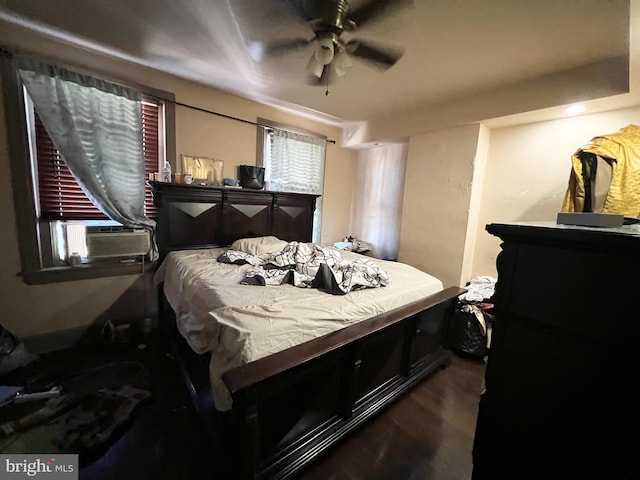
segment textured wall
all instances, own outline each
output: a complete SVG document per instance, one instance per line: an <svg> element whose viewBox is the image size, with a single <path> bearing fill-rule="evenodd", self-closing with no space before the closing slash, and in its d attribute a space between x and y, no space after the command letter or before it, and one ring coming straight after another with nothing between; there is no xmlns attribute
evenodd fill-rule
<svg viewBox="0 0 640 480"><path fill-rule="evenodd" d="M480 125L470 125L444 130L439 130L411 137L409 143L399 254L398 260L412 265L441 279L447 287L466 283L461 277L467 231L468 214Z"/></svg>

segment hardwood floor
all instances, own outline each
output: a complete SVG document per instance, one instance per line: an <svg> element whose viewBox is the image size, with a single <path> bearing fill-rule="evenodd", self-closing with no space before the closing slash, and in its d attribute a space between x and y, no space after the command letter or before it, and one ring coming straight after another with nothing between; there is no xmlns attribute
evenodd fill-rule
<svg viewBox="0 0 640 480"><path fill-rule="evenodd" d="M485 363L455 356L449 368L438 371L336 447L322 456L306 470L298 475L297 480L463 480L471 478L472 464L471 454L479 399L483 386ZM139 408L131 421L95 459L81 461L79 480L175 480L205 479L235 480L234 475L225 475L211 466L220 464L203 422L194 412L175 359L165 341L158 335L146 349L87 347L45 355L20 376L40 378L47 383L52 378L69 377L74 372L100 368L106 364L135 361L145 365L148 370L153 399ZM0 420L10 412L0 410Z"/></svg>
<svg viewBox="0 0 640 480"><path fill-rule="evenodd" d="M471 454L479 399L482 391L485 366L483 362L454 356L452 363L449 367L436 373L409 393L299 476L299 480L462 480L471 478L472 466Z"/></svg>

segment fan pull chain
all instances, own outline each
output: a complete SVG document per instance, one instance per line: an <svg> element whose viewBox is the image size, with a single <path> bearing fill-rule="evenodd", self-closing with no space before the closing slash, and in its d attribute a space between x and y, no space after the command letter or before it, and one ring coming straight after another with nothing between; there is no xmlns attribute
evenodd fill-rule
<svg viewBox="0 0 640 480"><path fill-rule="evenodd" d="M325 96L328 96L329 94L329 79L327 75L326 83L326 87Z"/></svg>

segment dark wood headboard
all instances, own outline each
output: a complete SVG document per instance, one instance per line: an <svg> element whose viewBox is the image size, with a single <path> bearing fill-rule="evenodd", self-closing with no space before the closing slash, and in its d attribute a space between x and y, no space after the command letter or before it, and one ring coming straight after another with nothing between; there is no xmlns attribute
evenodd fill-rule
<svg viewBox="0 0 640 480"><path fill-rule="evenodd" d="M317 195L256 190L155 182L151 182L153 188L154 202L157 209L157 230L156 237L161 261L170 250L227 246L240 238L254 237L272 235L286 241L301 241L308 242L312 240L313 217Z"/></svg>

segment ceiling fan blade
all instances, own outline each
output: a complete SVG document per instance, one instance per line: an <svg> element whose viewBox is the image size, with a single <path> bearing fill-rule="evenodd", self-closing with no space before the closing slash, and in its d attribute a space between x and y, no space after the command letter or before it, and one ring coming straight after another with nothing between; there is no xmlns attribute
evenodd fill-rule
<svg viewBox="0 0 640 480"><path fill-rule="evenodd" d="M381 17L390 13L394 10L405 8L416 5L415 4L414 0L368 0L367 2L358 8L351 10L348 15L349 19L355 23L358 28Z"/></svg>
<svg viewBox="0 0 640 480"><path fill-rule="evenodd" d="M370 42L365 42L358 40L351 40L346 45L346 49L352 56L369 63L373 66L383 70L390 68L400 59L403 53L403 49L392 47L376 45Z"/></svg>
<svg viewBox="0 0 640 480"><path fill-rule="evenodd" d="M257 41L253 42L249 45L249 52L253 60L258 62L267 58L287 53L307 46L315 39L294 38L296 39L291 39L271 42L267 43Z"/></svg>

